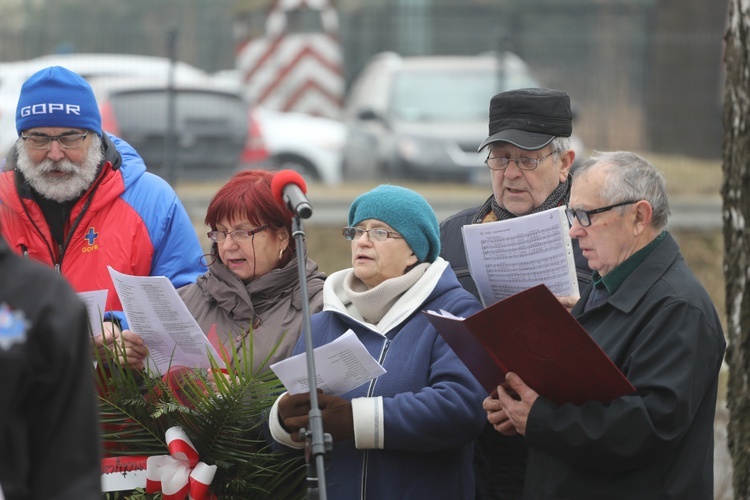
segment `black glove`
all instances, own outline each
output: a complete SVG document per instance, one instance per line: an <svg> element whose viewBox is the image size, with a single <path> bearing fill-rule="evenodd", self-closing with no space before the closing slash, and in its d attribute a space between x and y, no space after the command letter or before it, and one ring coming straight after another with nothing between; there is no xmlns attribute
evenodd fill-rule
<svg viewBox="0 0 750 500"><path fill-rule="evenodd" d="M319 394L318 399L319 407L322 411L322 415L324 431L330 434L334 442L341 441L354 438L353 415L351 402L338 396Z"/></svg>
<svg viewBox="0 0 750 500"><path fill-rule="evenodd" d="M301 442L302 438L298 435L301 428L308 428L309 424L310 398L309 392L292 395L285 394L278 403L278 413L279 421L284 429L290 433L293 441Z"/></svg>
<svg viewBox="0 0 750 500"><path fill-rule="evenodd" d="M319 388L318 393L318 405L321 410L324 431L330 434L334 442L354 438L353 417L351 402L338 396L326 395ZM309 421L310 401L309 392L292 395L287 394L279 401L278 408L279 421L282 425L291 435L293 441L300 442L304 439L298 434L301 428L309 429Z"/></svg>

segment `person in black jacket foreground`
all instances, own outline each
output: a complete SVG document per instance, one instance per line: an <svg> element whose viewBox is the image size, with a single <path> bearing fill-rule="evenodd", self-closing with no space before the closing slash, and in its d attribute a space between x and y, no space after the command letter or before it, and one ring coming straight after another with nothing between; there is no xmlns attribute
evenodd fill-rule
<svg viewBox="0 0 750 500"><path fill-rule="evenodd" d="M63 277L43 265L21 257L12 252L4 239L0 236L0 381L0 497L8 500L56 499L97 500L101 499L101 456L98 418L95 398L88 316L84 305Z"/></svg>
<svg viewBox="0 0 750 500"><path fill-rule="evenodd" d="M450 263L463 287L479 298L476 286L469 274L461 230L463 225L484 223L512 218L542 211L567 204L570 193L569 173L576 154L571 148L572 116L569 96L563 91L540 88L531 88L501 92L491 99L489 113L489 136L479 147L479 151L488 148L487 166L491 169L493 193L481 206L470 208L453 215L441 223L441 256ZM475 444L474 464L476 484L476 498L480 500L503 500L522 498L528 449L521 435L508 437L498 433L488 423ZM591 285L591 271L574 242L574 250L579 286L581 293ZM577 297L560 297L561 302L570 309L577 302Z"/></svg>
<svg viewBox="0 0 750 500"><path fill-rule="evenodd" d="M567 213L571 237L576 239L593 272L593 286L583 294L571 312L637 390L608 403L592 401L579 406L568 404L559 406L538 394L514 373L505 376L514 398L502 387L483 403L489 419L499 433L525 436L529 451L524 497L528 499L572 498L579 499L713 499L713 437L719 373L726 345L718 315L706 291L687 266L673 237L665 229L670 214L664 178L648 161L630 152L597 153L575 171Z"/></svg>

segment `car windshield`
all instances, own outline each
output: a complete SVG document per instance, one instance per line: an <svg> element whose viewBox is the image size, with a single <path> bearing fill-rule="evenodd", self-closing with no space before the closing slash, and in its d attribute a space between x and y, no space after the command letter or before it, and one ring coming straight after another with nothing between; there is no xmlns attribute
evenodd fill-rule
<svg viewBox="0 0 750 500"><path fill-rule="evenodd" d="M478 70L459 70L455 71L437 70L407 71L400 72L394 79L390 104L391 112L400 119L409 122L478 121L486 120L490 98L499 91L515 88L535 87L539 84L527 73L501 75L489 68ZM505 80L504 85L499 84L500 77Z"/></svg>

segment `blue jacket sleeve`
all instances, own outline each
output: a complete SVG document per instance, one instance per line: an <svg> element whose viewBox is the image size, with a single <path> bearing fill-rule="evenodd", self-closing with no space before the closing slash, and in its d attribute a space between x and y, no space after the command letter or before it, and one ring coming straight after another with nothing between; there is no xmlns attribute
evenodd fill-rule
<svg viewBox="0 0 750 500"><path fill-rule="evenodd" d="M154 254L151 275L168 277L176 288L195 282L198 276L205 272L206 268L203 264L203 253L194 228L187 212L175 193L172 192L167 211L153 234Z"/></svg>

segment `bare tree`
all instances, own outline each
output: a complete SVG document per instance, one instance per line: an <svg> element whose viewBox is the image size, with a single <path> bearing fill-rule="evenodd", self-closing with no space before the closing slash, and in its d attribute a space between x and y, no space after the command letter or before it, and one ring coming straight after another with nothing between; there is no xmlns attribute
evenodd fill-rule
<svg viewBox="0 0 750 500"><path fill-rule="evenodd" d="M738 499L750 499L750 380L750 291L748 287L748 273L750 269L750 234L745 228L750 219L750 14L746 0L729 0L728 21L725 37L725 53L726 75L724 108L723 179L722 191L725 252L724 267L726 290L727 333L729 346L726 357L729 368L727 402L730 414L728 429L728 446L732 457L734 497Z"/></svg>

